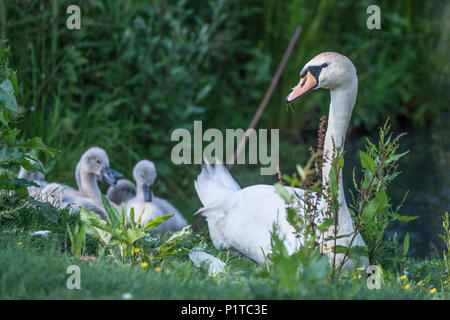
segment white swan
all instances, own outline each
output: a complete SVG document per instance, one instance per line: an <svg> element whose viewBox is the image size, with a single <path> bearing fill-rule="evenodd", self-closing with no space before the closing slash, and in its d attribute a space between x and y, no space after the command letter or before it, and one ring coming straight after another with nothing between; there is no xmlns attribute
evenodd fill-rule
<svg viewBox="0 0 450 320"><path fill-rule="evenodd" d="M206 218L211 238L216 248L223 249L233 248L249 258L259 263L263 263L267 254L271 252L270 234L274 223L278 223L280 236L285 237L284 243L290 255L302 245L302 240L295 237L293 227L287 222L285 204L272 185L256 185L241 189L222 164L212 166L205 164L195 183L195 188L203 206L199 211ZM356 100L357 90L357 79L356 70L352 62L346 57L337 53L327 52L318 55L306 64L300 74L300 81L285 100L291 102L308 91L319 88L329 89L331 93L331 102L329 111L328 124L325 140L324 153L332 158L333 139L336 147L343 147L352 111ZM341 173L339 182L338 199L341 204L338 215L339 223L338 235L353 233L353 222L346 204ZM331 166L330 160L325 160L323 167L322 183L327 183ZM354 241L352 246L366 246L359 233ZM348 245L351 237L337 239L337 245ZM301 195L305 192L297 188L287 188L289 192ZM343 269L348 269L354 266L354 260L347 260ZM337 255L336 263L340 262L344 255ZM368 266L368 259L364 258L359 261ZM326 207L325 201L321 200L321 209Z"/></svg>
<svg viewBox="0 0 450 320"><path fill-rule="evenodd" d="M145 225L150 220L163 215L174 215L170 218L162 222L162 224L155 229L161 229L173 231L180 230L187 225L187 222L180 212L171 204L165 200L154 196L152 192L151 188L156 178L156 169L154 163L148 160L140 160L135 166L133 170L133 177L136 182L137 188L136 196L128 201L126 204L128 220L131 208L134 208L135 214L135 219L137 220L140 213L144 212L141 221L141 225ZM123 186L129 188L129 183L124 183Z"/></svg>

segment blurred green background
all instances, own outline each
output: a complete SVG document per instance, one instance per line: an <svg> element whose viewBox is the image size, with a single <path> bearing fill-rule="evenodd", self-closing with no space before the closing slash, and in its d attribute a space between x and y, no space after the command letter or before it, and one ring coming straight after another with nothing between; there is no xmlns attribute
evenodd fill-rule
<svg viewBox="0 0 450 320"><path fill-rule="evenodd" d="M395 203L401 201L404 191L411 190L402 213L423 217L407 227L396 226L395 230L412 232L412 254L419 256L438 254L441 244L435 234L440 231L440 216L450 207L449 123L449 14L448 1L394 1L220 0L203 1L125 0L93 0L77 1L82 13L81 30L68 30L66 8L74 1L52 0L0 0L0 38L7 38L11 47L11 66L18 71L20 86L19 102L22 106L19 125L25 136L41 136L45 143L62 151L55 159L42 159L47 167L47 180L75 185L74 168L83 151L94 144L107 150L112 167L131 177L131 170L138 160L146 158L156 162L158 176L154 192L174 203L192 223L192 214L201 206L192 184L200 166L172 165L169 151L176 144L170 141L170 133L177 128L193 129L193 120L203 120L203 128L247 128L268 86L296 26L301 25L303 31L277 87L257 128L280 128L280 166L283 172L292 173L296 163L304 163L309 155L307 148L314 143L320 116L328 113L329 95L324 89L306 96L291 109L286 107L284 98L298 81L298 72L308 60L322 51L337 51L349 57L358 69L359 91L347 145L345 178L351 186L351 168L358 165L357 151L363 144L362 137L370 136L376 139L377 128L390 116L395 132L408 132L403 145L412 152L401 162L403 173L390 191ZM259 166L240 165L233 168L233 175L242 186L263 182L272 184L277 177L259 176ZM381 30L366 29L367 7L375 3L381 7Z"/></svg>

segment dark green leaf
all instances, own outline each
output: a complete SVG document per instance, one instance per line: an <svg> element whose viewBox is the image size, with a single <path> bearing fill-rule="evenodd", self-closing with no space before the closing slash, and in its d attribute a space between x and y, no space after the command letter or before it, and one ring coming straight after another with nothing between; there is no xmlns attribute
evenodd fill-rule
<svg viewBox="0 0 450 320"><path fill-rule="evenodd" d="M364 169L368 169L372 171L373 172L375 172L376 168L375 167L375 163L373 159L366 153L362 151L360 151L360 154L361 164Z"/></svg>
<svg viewBox="0 0 450 320"><path fill-rule="evenodd" d="M10 80L7 79L0 84L0 104L1 104L6 108L10 110L10 111L17 112L18 110L17 102L14 93L14 87Z"/></svg>

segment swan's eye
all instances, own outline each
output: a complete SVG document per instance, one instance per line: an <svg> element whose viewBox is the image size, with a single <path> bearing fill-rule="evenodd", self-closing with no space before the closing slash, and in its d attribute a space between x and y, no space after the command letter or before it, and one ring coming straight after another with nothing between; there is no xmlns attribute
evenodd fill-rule
<svg viewBox="0 0 450 320"><path fill-rule="evenodd" d="M101 164L100 160L97 160L97 163L100 164Z"/></svg>
<svg viewBox="0 0 450 320"><path fill-rule="evenodd" d="M328 63L323 63L322 66L322 68L326 68L328 65Z"/></svg>

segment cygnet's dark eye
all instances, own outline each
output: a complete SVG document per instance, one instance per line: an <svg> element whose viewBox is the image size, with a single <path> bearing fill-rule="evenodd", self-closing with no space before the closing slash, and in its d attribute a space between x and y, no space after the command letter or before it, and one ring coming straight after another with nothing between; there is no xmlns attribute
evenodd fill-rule
<svg viewBox="0 0 450 320"><path fill-rule="evenodd" d="M101 164L100 160L97 160L97 163L100 164Z"/></svg>
<svg viewBox="0 0 450 320"><path fill-rule="evenodd" d="M322 66L322 68L326 68L328 65L328 63L323 63Z"/></svg>

